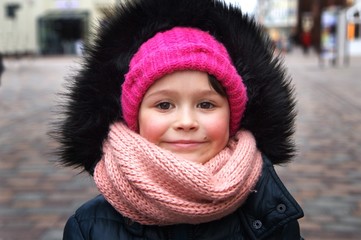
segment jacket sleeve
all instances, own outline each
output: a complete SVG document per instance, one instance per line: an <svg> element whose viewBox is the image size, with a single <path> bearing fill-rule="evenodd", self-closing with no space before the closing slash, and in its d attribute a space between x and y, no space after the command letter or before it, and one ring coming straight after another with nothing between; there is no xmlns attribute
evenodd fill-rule
<svg viewBox="0 0 361 240"><path fill-rule="evenodd" d="M299 224L297 220L295 220L290 222L284 226L282 231L280 240L288 240L292 239L299 240L303 240L303 239L300 234L300 229Z"/></svg>
<svg viewBox="0 0 361 240"><path fill-rule="evenodd" d="M79 224L78 220L76 219L75 214L68 219L68 220L65 226L63 234L63 240L85 240L80 227Z"/></svg>
<svg viewBox="0 0 361 240"><path fill-rule="evenodd" d="M266 237L268 238L263 238L261 239L274 240L304 240L300 233L300 229L299 224L297 220L293 220L286 224L281 228L274 232L275 233L271 236Z"/></svg>

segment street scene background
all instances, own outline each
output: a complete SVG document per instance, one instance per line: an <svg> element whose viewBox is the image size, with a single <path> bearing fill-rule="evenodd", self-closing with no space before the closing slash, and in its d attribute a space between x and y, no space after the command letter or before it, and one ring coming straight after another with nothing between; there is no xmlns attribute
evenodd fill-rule
<svg viewBox="0 0 361 240"><path fill-rule="evenodd" d="M0 92L0 240L34 239L43 240L54 240L61 239L64 225L69 216L84 202L99 194L91 177L76 170L65 168L56 163L56 159L52 151L57 144L48 135L50 124L57 116L55 107L60 98L59 92L64 90L65 79L79 66L79 59L74 56L7 58L4 62L6 69L3 75ZM360 74L361 70L361 57L352 57L348 65L321 65L315 52L305 56L299 48L289 53L283 53L285 62L293 79L297 100L296 141L299 153L291 164L276 167L282 180L304 209L305 216L300 222L303 236L307 239L356 240L361 234L361 98Z"/></svg>
<svg viewBox="0 0 361 240"><path fill-rule="evenodd" d="M361 232L361 52L361 0L259 0L255 1L237 0L223 0L228 3L239 5L245 13L252 15L265 27L277 50L281 54L293 80L297 102L296 135L297 155L290 164L275 167L280 177L304 210L306 216L300 220L302 236L308 240L360 240ZM130 0L63 0L45 1L23 0L2 0L0 4L0 240L61 240L64 226L68 218L86 201L99 194L90 176L77 170L60 166L53 151L58 145L48 134L52 122L58 118L56 107L61 99L60 93L64 91L67 78L78 68L83 44L91 41L94 28L115 4ZM1 75L1 62L6 69Z"/></svg>

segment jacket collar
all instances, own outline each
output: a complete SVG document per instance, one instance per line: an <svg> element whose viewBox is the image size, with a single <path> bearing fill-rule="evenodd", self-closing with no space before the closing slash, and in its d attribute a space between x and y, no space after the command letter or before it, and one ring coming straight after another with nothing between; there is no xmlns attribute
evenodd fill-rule
<svg viewBox="0 0 361 240"><path fill-rule="evenodd" d="M255 190L248 198L245 204L239 209L242 222L244 226L246 226L247 231L253 239L263 239L270 235L279 228L299 218L303 217L303 212L301 208L294 198L293 198L279 178L274 169L273 165L267 157L263 156L264 162L262 174L255 188Z"/></svg>

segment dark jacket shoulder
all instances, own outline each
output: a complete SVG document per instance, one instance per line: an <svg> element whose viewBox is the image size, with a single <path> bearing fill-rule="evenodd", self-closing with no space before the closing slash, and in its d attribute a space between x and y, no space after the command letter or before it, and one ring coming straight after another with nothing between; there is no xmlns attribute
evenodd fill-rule
<svg viewBox="0 0 361 240"><path fill-rule="evenodd" d="M271 161L267 157L263 156L264 161L262 174L256 186L255 190L248 198L244 205L239 209L243 224L245 225L248 233L251 237L251 239L269 239L269 236L274 235L278 231L283 237L282 239L300 239L300 231L297 219L302 218L304 216L302 209L286 188L278 176Z"/></svg>
<svg viewBox="0 0 361 240"><path fill-rule="evenodd" d="M124 217L115 210L105 199L101 194L97 196L84 204L76 211L74 215L69 218L64 229L63 240L97 239L129 239L127 236L125 226L126 222ZM115 236L121 237L119 238L115 238Z"/></svg>

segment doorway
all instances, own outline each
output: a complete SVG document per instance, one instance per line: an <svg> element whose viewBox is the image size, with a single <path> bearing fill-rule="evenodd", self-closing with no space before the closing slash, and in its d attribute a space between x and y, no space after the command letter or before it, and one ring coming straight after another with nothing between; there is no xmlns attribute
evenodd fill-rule
<svg viewBox="0 0 361 240"><path fill-rule="evenodd" d="M86 36L88 35L89 28L88 30L89 14L85 11L77 12L79 11L70 11L66 12L60 11L62 12L53 12L49 13L44 16L39 18L38 23L38 27L39 31L38 35L39 39L39 46L40 54L43 55L80 54L81 47L86 40Z"/></svg>

